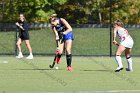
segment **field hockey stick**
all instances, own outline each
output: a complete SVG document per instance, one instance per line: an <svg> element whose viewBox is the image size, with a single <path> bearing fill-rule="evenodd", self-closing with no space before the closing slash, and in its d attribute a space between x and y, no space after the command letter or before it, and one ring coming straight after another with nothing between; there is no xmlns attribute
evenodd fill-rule
<svg viewBox="0 0 140 93"><path fill-rule="evenodd" d="M57 57L59 53L60 46L62 42L62 40L63 38L59 40L56 40L57 48L55 55L55 57L53 61L52 65L49 65L50 68L53 68L55 65Z"/></svg>
<svg viewBox="0 0 140 93"><path fill-rule="evenodd" d="M19 29L17 27L15 34L15 55L17 55L17 47L16 43L18 39L18 35Z"/></svg>
<svg viewBox="0 0 140 93"><path fill-rule="evenodd" d="M118 42L117 44L114 45L119 46Z"/></svg>
<svg viewBox="0 0 140 93"><path fill-rule="evenodd" d="M120 45L116 42L114 42L112 43L118 47Z"/></svg>
<svg viewBox="0 0 140 93"><path fill-rule="evenodd" d="M56 54L53 62L52 65L49 65L50 68L53 68L55 64L57 56Z"/></svg>
<svg viewBox="0 0 140 93"><path fill-rule="evenodd" d="M53 68L56 62L57 54L56 52L55 57L53 61L52 65L49 65L50 68ZM56 44L58 48L59 47L58 42L59 44L59 40L56 40Z"/></svg>
<svg viewBox="0 0 140 93"><path fill-rule="evenodd" d="M118 48L119 44L117 43L114 43Z"/></svg>

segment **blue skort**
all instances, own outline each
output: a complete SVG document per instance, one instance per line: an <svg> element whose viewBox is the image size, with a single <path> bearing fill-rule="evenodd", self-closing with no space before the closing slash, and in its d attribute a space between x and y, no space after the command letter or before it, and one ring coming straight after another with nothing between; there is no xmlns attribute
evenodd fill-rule
<svg viewBox="0 0 140 93"><path fill-rule="evenodd" d="M65 41L68 40L74 40L74 36L72 32L67 33L69 34L64 35L64 39Z"/></svg>

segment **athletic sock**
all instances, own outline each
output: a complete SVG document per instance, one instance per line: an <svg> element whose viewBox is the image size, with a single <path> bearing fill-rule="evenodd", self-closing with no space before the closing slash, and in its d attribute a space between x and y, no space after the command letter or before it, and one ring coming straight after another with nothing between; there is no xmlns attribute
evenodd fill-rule
<svg viewBox="0 0 140 93"><path fill-rule="evenodd" d="M62 55L63 54L59 54L56 56L60 59Z"/></svg>
<svg viewBox="0 0 140 93"><path fill-rule="evenodd" d="M132 70L132 61L131 57L127 57L126 60L127 58L128 68L128 69Z"/></svg>
<svg viewBox="0 0 140 93"><path fill-rule="evenodd" d="M57 58L56 60L58 64L60 63L60 59L62 55L63 54L59 54L58 53Z"/></svg>
<svg viewBox="0 0 140 93"><path fill-rule="evenodd" d="M22 55L22 52L19 52L19 55Z"/></svg>
<svg viewBox="0 0 140 93"><path fill-rule="evenodd" d="M120 56L116 56L116 60L118 64L118 68L119 66L120 68L123 67L121 57Z"/></svg>
<svg viewBox="0 0 140 93"><path fill-rule="evenodd" d="M70 66L71 66L72 56L71 54L67 55L66 54L67 63L67 67Z"/></svg>

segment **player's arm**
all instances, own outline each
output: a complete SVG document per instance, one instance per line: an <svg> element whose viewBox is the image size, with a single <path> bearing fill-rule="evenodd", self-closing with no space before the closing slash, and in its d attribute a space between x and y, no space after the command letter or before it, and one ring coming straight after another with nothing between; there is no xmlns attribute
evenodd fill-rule
<svg viewBox="0 0 140 93"><path fill-rule="evenodd" d="M117 41L116 40L116 36L117 30L118 29L114 28L113 35L113 44L118 46L119 45Z"/></svg>
<svg viewBox="0 0 140 93"><path fill-rule="evenodd" d="M57 31L54 26L53 28L52 26L52 29L55 35L57 41L58 39L59 41L59 36Z"/></svg>
<svg viewBox="0 0 140 93"><path fill-rule="evenodd" d="M64 34L64 35L72 31L72 28L69 24L65 19L61 18L62 23L63 23L66 28L66 31L62 33Z"/></svg>
<svg viewBox="0 0 140 93"><path fill-rule="evenodd" d="M56 41L56 47L57 45L56 54L57 54L59 50L60 44L60 39L57 31L55 27L52 27L52 29L55 35Z"/></svg>
<svg viewBox="0 0 140 93"><path fill-rule="evenodd" d="M17 22L15 23L17 27L18 26L20 29L24 30L24 28Z"/></svg>

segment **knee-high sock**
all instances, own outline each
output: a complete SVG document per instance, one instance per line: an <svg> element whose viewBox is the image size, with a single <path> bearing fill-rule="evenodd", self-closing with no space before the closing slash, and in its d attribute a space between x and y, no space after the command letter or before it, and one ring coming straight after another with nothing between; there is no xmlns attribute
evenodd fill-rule
<svg viewBox="0 0 140 93"><path fill-rule="evenodd" d="M128 69L132 70L132 61L131 57L127 57L126 60L127 58L128 68Z"/></svg>
<svg viewBox="0 0 140 93"><path fill-rule="evenodd" d="M68 55L66 55L67 64L67 68L69 66L71 66L72 59L72 55L70 54Z"/></svg>
<svg viewBox="0 0 140 93"><path fill-rule="evenodd" d="M63 54L58 54L57 56L57 60L55 61L59 62L62 55Z"/></svg>
<svg viewBox="0 0 140 93"><path fill-rule="evenodd" d="M120 56L118 54L116 57L117 64L118 62L118 67L123 67L122 60Z"/></svg>

